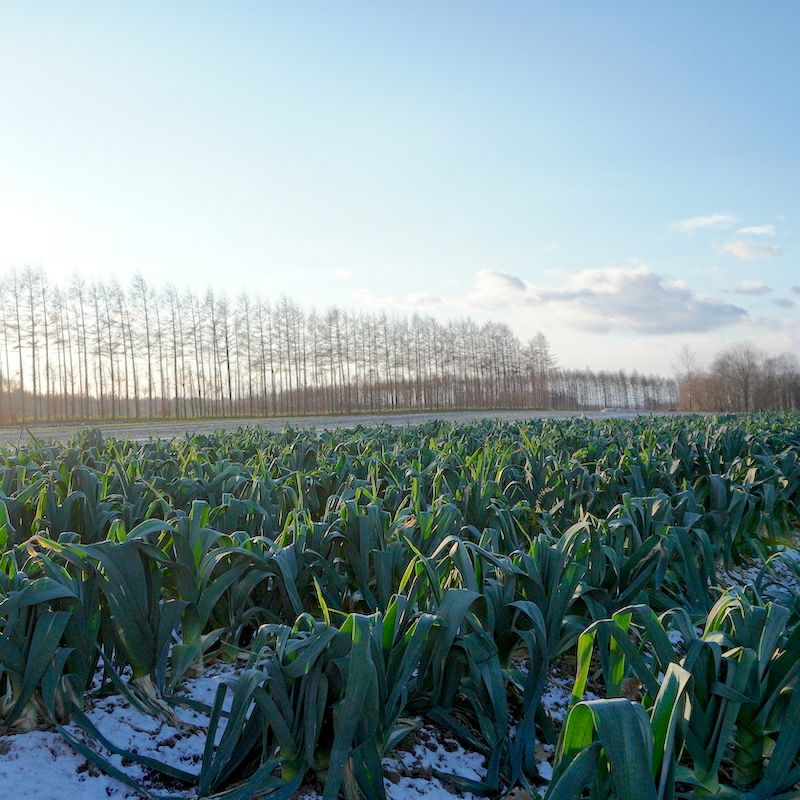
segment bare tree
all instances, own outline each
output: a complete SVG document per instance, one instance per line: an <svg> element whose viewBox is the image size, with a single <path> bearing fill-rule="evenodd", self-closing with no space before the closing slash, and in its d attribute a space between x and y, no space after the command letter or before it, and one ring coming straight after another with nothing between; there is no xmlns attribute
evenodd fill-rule
<svg viewBox="0 0 800 800"><path fill-rule="evenodd" d="M697 359L695 353L688 344L683 344L676 355L676 361L673 367L678 380L686 390L687 411L693 411L693 393L694 381L697 370Z"/></svg>
<svg viewBox="0 0 800 800"><path fill-rule="evenodd" d="M753 346L747 343L740 343L729 348L716 356L712 368L726 384L730 400L731 409L749 411L752 407L754 385L757 379L759 368L764 358Z"/></svg>
<svg viewBox="0 0 800 800"><path fill-rule="evenodd" d="M677 352L674 367L676 379L625 370L559 369L546 336L540 332L523 346L507 324L461 319L443 323L429 316L355 313L338 308L308 312L285 296L273 305L245 294L232 306L224 296L172 289L156 291L138 275L125 293L112 280L87 283L77 274L67 287L47 284L41 270L28 267L0 279L0 415L3 419L174 416L340 412L351 410L531 407L587 410L611 405L653 410L676 407L719 410L783 409L800 406L800 367L794 354L765 355L749 344L734 345L718 354L708 369L700 369L695 354L686 345Z"/></svg>

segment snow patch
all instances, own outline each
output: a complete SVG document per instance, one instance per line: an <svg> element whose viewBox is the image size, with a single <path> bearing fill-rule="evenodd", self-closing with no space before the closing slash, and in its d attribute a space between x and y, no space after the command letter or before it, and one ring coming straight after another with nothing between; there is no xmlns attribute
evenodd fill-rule
<svg viewBox="0 0 800 800"><path fill-rule="evenodd" d="M0 797L37 800L98 800L102 799L125 800L140 797L136 792L101 772L73 750L56 731L35 731L0 737ZM139 755L145 755L195 775L199 770L206 737L207 715L179 706L176 710L177 717L190 725L185 728L177 728L141 712L118 694L98 699L85 714L101 733L116 745ZM211 706L217 687L225 677L235 675L240 667L219 663L210 667L202 677L186 680L180 695ZM149 788L162 789L158 776L90 742L92 747L123 772ZM77 725L71 724L66 728L77 740L88 739Z"/></svg>
<svg viewBox="0 0 800 800"><path fill-rule="evenodd" d="M761 595L780 602L793 602L794 596L800 592L800 552L792 548L779 549L780 556L773 558L765 565L754 559L728 569L719 568L719 581L723 588L732 588L743 590L749 587L755 587L763 566L766 566L760 580L759 590Z"/></svg>
<svg viewBox="0 0 800 800"><path fill-rule="evenodd" d="M565 721L571 700L571 696L574 680L553 672L547 679L541 701L549 716L556 722L562 723ZM582 700L592 700L599 699L597 695L589 690L583 694Z"/></svg>
<svg viewBox="0 0 800 800"><path fill-rule="evenodd" d="M684 639L683 635L679 630L671 629L666 632L667 637L671 644L676 645L681 645L684 643Z"/></svg>
<svg viewBox="0 0 800 800"><path fill-rule="evenodd" d="M66 743L58 733L47 731L35 731L23 734L0 737L0 796L22 800L99 800L106 797L112 800L126 800L137 797L130 789L94 769Z"/></svg>
<svg viewBox="0 0 800 800"><path fill-rule="evenodd" d="M416 797L428 800L450 800L455 797L474 800L474 794L459 791L433 775L434 770L474 781L480 781L485 773L485 762L483 756L466 750L453 738L430 726L424 726L409 737L411 748L398 750L383 760L384 780L387 796L391 800L411 800Z"/></svg>

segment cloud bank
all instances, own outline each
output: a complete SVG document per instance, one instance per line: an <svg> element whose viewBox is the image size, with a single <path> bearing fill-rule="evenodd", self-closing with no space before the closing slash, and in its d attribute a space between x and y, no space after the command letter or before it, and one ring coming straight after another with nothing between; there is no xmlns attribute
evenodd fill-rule
<svg viewBox="0 0 800 800"><path fill-rule="evenodd" d="M695 292L683 282L669 280L644 264L633 268L616 268L585 270L570 278L566 288L543 293L542 297L551 307L555 305L560 317L585 330L620 330L647 335L698 332L707 331L739 321L748 315L744 308Z"/></svg>
<svg viewBox="0 0 800 800"><path fill-rule="evenodd" d="M538 287L518 276L499 271L483 270L474 275L473 287L469 291L449 297L423 293L408 294L398 298L374 296L367 291L359 292L359 299L368 306L420 311L443 310L469 314L502 310L530 312L535 308L543 322L598 333L630 332L643 335L704 332L738 322L747 317L746 310L734 304L696 292L683 282L670 280L643 264L635 266L585 270L562 279L562 285L555 288Z"/></svg>

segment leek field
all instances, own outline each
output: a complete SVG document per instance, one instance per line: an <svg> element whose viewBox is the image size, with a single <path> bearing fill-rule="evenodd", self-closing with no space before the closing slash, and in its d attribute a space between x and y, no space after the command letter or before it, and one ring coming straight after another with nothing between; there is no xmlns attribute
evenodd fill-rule
<svg viewBox="0 0 800 800"><path fill-rule="evenodd" d="M480 758L480 776L433 768L424 778L455 796L567 799L666 800L673 798L800 798L800 561L794 549L800 520L800 413L725 416L423 424L415 427L364 426L327 432L250 429L139 442L107 439L94 430L64 444L29 443L0 450L0 760L28 737L47 731L86 763L87 774L106 776L132 796L253 798L398 799L407 776L393 774L424 731ZM200 742L194 762L127 748L98 725L92 710L113 700L135 710L142 729L170 726L173 744L188 737ZM567 678L569 701L560 718L542 699L555 680ZM215 670L223 676L204 700L185 688Z"/></svg>

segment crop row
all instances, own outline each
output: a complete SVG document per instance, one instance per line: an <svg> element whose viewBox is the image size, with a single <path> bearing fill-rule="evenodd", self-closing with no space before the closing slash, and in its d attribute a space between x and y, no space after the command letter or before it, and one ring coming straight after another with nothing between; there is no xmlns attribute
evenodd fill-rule
<svg viewBox="0 0 800 800"><path fill-rule="evenodd" d="M93 432L66 446L32 445L0 453L0 729L19 731L52 724L88 759L147 794L103 753L140 762L183 795L290 798L311 774L324 785L325 798L383 798L382 758L426 719L486 758L483 781L460 781L464 790L497 797L516 785L551 798L773 797L792 792L800 776L800 607L792 593L761 581L777 564L798 570L781 548L793 542L800 501L800 415L734 417L455 425L432 423L408 429L371 428L321 433L249 429L170 442L105 441ZM103 693L119 692L143 711L176 724L180 684L214 659L241 661L239 676L225 680L208 712L207 744L197 774L173 768L120 748L95 729L85 711ZM540 702L553 664L575 663L573 706L559 730ZM740 593L720 589L726 568L755 557L764 565L758 581ZM536 744L557 744L554 780L543 787L536 768ZM588 682L605 696L600 700L582 701Z"/></svg>

